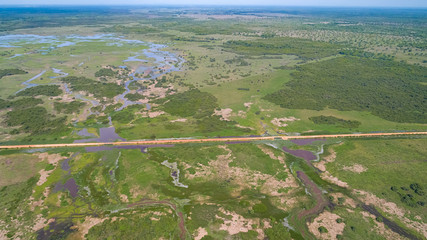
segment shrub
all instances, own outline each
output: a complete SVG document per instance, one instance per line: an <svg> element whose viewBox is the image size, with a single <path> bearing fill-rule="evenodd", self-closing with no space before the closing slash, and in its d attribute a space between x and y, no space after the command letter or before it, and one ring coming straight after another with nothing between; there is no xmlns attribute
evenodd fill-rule
<svg viewBox="0 0 427 240"><path fill-rule="evenodd" d="M324 226L320 226L318 229L319 232L322 233L328 233L328 231Z"/></svg>
<svg viewBox="0 0 427 240"><path fill-rule="evenodd" d="M41 95L50 96L58 96L62 94L62 90L56 85L40 85L34 87L28 88L16 94L16 96L37 96Z"/></svg>

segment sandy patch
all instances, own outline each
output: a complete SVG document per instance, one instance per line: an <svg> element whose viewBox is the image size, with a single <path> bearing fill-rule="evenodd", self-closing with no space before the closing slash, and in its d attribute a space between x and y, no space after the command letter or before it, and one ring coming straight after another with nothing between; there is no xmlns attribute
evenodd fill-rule
<svg viewBox="0 0 427 240"><path fill-rule="evenodd" d="M208 233L205 228L199 227L196 231L196 233L194 237L195 240L199 240L203 238L203 237L208 235Z"/></svg>
<svg viewBox="0 0 427 240"><path fill-rule="evenodd" d="M0 239L8 239L6 235L8 232L7 230L0 230Z"/></svg>
<svg viewBox="0 0 427 240"><path fill-rule="evenodd" d="M244 105L246 108L250 108L253 103L251 102L246 102L248 103L244 103Z"/></svg>
<svg viewBox="0 0 427 240"><path fill-rule="evenodd" d="M407 227L411 228L415 230L421 234L427 239L427 224L415 221L405 217L406 211L403 209L398 207L395 203L391 202L387 202L386 200L379 198L373 194L365 191L359 190L353 190L354 193L358 194L367 205L373 205L376 207L389 214L394 215L401 221L407 225Z"/></svg>
<svg viewBox="0 0 427 240"><path fill-rule="evenodd" d="M288 117L290 118L284 117L286 118L275 118L272 120L271 121L272 124L279 127L285 127L289 125L287 124L285 123L287 122L291 122L299 120L301 120L294 117Z"/></svg>
<svg viewBox="0 0 427 240"><path fill-rule="evenodd" d="M326 171L321 174L321 178L332 183L337 185L341 187L347 188L349 187L348 183L344 182L340 180L336 177L332 176L328 171Z"/></svg>
<svg viewBox="0 0 427 240"><path fill-rule="evenodd" d="M220 209L220 211L229 216L231 216L231 219L221 218L223 217L215 216L219 219L221 219L225 222L220 226L220 230L224 230L228 232L231 236L232 235L242 232L247 232L252 229L253 220L251 219L246 219L242 216L234 212L230 212L223 209Z"/></svg>
<svg viewBox="0 0 427 240"><path fill-rule="evenodd" d="M250 127L243 126L239 124L237 124L234 126L244 129L256 130L254 128Z"/></svg>
<svg viewBox="0 0 427 240"><path fill-rule="evenodd" d="M37 183L38 186L40 186L46 182L48 177L53 170L51 170L47 171L43 169L39 171L40 177Z"/></svg>
<svg viewBox="0 0 427 240"><path fill-rule="evenodd" d="M108 218L102 218L104 219L98 218L94 218L86 215L85 220L82 224L79 225L79 231L82 238L83 239L85 239L84 235L88 234L89 230L94 226L101 223L107 219Z"/></svg>
<svg viewBox="0 0 427 240"><path fill-rule="evenodd" d="M182 118L180 119L173 120L169 121L172 123L177 122L185 122L188 120L184 118Z"/></svg>
<svg viewBox="0 0 427 240"><path fill-rule="evenodd" d="M352 191L362 197L362 201L363 201L368 205L373 205L378 207L383 211L390 214L396 215L400 217L402 217L405 215L405 211L397 206L395 203L391 202L387 202L386 200L378 198L378 197L371 193L365 191L359 190L354 190Z"/></svg>
<svg viewBox="0 0 427 240"><path fill-rule="evenodd" d="M313 222L308 224L308 227L310 231L311 232L319 239L337 239L336 236L338 234L342 235L343 231L345 227L345 223L344 222L338 223L335 221L340 218L342 218L338 215L327 211L325 211L315 218ZM322 226L324 227L329 231L326 233L320 233L318 229L318 228Z"/></svg>
<svg viewBox="0 0 427 240"><path fill-rule="evenodd" d="M123 194L122 195L121 193L120 198L122 202L127 202L125 203L129 202L128 197L127 195Z"/></svg>
<svg viewBox="0 0 427 240"><path fill-rule="evenodd" d="M148 112L148 115L150 118L154 118L164 114L166 113L163 111L157 111L151 112L152 111Z"/></svg>
<svg viewBox="0 0 427 240"><path fill-rule="evenodd" d="M43 219L42 214L38 214L36 217L36 219L32 228L33 231L37 231L47 226L49 226L47 225L55 220L50 218L48 222L44 217Z"/></svg>
<svg viewBox="0 0 427 240"><path fill-rule="evenodd" d="M336 153L332 148L328 151L330 151L330 155L323 157L323 160L318 162L313 162L313 165L321 171L324 172L326 171L326 165L327 163L334 162L336 158Z"/></svg>
<svg viewBox="0 0 427 240"><path fill-rule="evenodd" d="M334 197L334 203L337 204L338 204L338 198L344 198L345 200L343 204L344 205L352 208L356 208L357 206L356 202L352 199L348 197L347 198L344 194L340 193L331 193L333 194L329 194Z"/></svg>
<svg viewBox="0 0 427 240"><path fill-rule="evenodd" d="M370 221L368 220L372 219L376 226L375 227L375 228L371 230L374 230L379 234L387 239L392 239L401 240L406 239L398 234L398 233L393 232L391 229L387 228L383 222L380 222L376 221L376 216L367 212L361 212L361 213L366 221Z"/></svg>
<svg viewBox="0 0 427 240"><path fill-rule="evenodd" d="M247 113L245 111L239 110L237 116L241 118L246 118L247 117Z"/></svg>
<svg viewBox="0 0 427 240"><path fill-rule="evenodd" d="M368 169L363 166L359 164L355 164L352 166L345 166L344 165L343 170L348 171L349 171L360 174L361 173L367 171L367 170Z"/></svg>
<svg viewBox="0 0 427 240"><path fill-rule="evenodd" d="M152 97L159 99L164 98L169 94L167 94L169 90L173 89L172 85L170 83L166 88L162 87L157 87L155 86L157 82L153 84L148 86L147 89L144 90L143 95L144 96L154 98Z"/></svg>
<svg viewBox="0 0 427 240"><path fill-rule="evenodd" d="M42 153L38 153L34 154L34 155L39 157L42 161L45 160L47 160L49 164L52 164L56 166L59 161L63 159L66 159L67 157L62 156L59 154L49 154L46 152Z"/></svg>
<svg viewBox="0 0 427 240"><path fill-rule="evenodd" d="M231 114L233 110L229 108L224 108L226 109L216 110L215 109L214 115L221 116L221 118L220 119L224 121L230 121Z"/></svg>
<svg viewBox="0 0 427 240"><path fill-rule="evenodd" d="M46 153L42 153L34 154L35 155L42 161L46 161L50 164L54 165L55 167L54 169L47 171L43 169L42 169L39 171L40 177L37 183L38 187L39 186L46 182L49 175L55 170L57 166L59 161L68 158L63 156L62 156L59 154L49 154L45 152Z"/></svg>

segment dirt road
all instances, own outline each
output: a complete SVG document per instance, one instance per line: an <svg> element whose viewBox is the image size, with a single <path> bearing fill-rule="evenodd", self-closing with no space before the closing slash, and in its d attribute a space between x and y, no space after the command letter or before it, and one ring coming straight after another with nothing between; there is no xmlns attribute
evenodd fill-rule
<svg viewBox="0 0 427 240"><path fill-rule="evenodd" d="M362 137L396 136L415 135L427 135L427 132L399 132L395 133L375 133L353 134L345 134L323 135L292 136L278 136L256 137L242 137L220 138L192 139L172 139L154 140L132 141L108 142L77 143L53 144L44 144L22 145L0 145L0 149L11 149L34 148L45 148L68 147L83 147L98 146L113 145L117 146L130 145L147 145L170 144L196 143L213 142L236 142L243 141L280 140L305 139L339 138Z"/></svg>

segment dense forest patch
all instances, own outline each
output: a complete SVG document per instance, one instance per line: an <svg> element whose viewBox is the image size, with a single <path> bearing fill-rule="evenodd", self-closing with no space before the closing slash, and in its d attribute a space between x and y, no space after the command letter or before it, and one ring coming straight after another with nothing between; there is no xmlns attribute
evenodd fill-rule
<svg viewBox="0 0 427 240"><path fill-rule="evenodd" d="M321 58L333 55L338 54L340 46L328 43L322 42L313 41L305 39L291 38L272 38L268 39L265 39L253 41L229 41L223 44L224 48L239 54L250 55L278 55L282 54L295 55L305 59L312 59Z"/></svg>
<svg viewBox="0 0 427 240"><path fill-rule="evenodd" d="M216 97L209 93L199 91L198 89L193 89L188 91L168 96L166 99L166 102L163 106L163 110L173 115L184 117L188 117L192 116L196 118L201 118L212 115L214 111L218 106Z"/></svg>
<svg viewBox="0 0 427 240"><path fill-rule="evenodd" d="M66 120L66 117L53 119L48 113L46 109L40 106L30 108L26 109L15 109L11 111L6 114L6 122L8 126L20 126L19 130L12 133L16 133L23 132L36 134L41 133L45 133L58 131L62 130L66 126L63 124Z"/></svg>
<svg viewBox="0 0 427 240"><path fill-rule="evenodd" d="M83 77L79 77L72 76L68 77L62 78L62 81L71 85L71 89L75 91L85 91L92 94L97 98L102 98L104 97L111 98L120 94L124 92L125 90L123 86L118 85L114 83L106 83L90 79Z"/></svg>
<svg viewBox="0 0 427 240"><path fill-rule="evenodd" d="M117 75L117 72L116 72L111 69L103 68L99 70L95 73L95 77L113 77Z"/></svg>
<svg viewBox="0 0 427 240"><path fill-rule="evenodd" d="M18 69L3 69L1 70L0 71L0 79L5 76L15 75L20 74L25 74L28 72Z"/></svg>
<svg viewBox="0 0 427 240"><path fill-rule="evenodd" d="M263 97L267 100L277 104L284 108L321 110L327 107L343 111L353 110L362 111L368 111L377 116L391 121L402 122L427 123L427 86L419 83L426 82L427 68L386 60L377 60L355 57L340 57L329 60L308 64L298 67L298 71L292 74L293 80L287 83L283 89Z"/></svg>
<svg viewBox="0 0 427 240"><path fill-rule="evenodd" d="M79 112L86 104L87 103L76 101L75 101L68 103L54 102L54 108L56 112L68 114Z"/></svg>
<svg viewBox="0 0 427 240"><path fill-rule="evenodd" d="M9 101L1 99L0 100L0 109L6 108L10 108L21 109L33 107L39 104L43 104L43 100L36 98L23 98L13 101Z"/></svg>
<svg viewBox="0 0 427 240"><path fill-rule="evenodd" d="M62 94L62 90L56 85L40 85L34 87L28 88L16 94L16 96L37 96L41 95L50 96L58 96Z"/></svg>
<svg viewBox="0 0 427 240"><path fill-rule="evenodd" d="M113 32L125 34L141 34L154 33L159 32L159 30L155 28L146 25L128 26L118 25L114 25L114 26L102 28L101 31L109 33Z"/></svg>

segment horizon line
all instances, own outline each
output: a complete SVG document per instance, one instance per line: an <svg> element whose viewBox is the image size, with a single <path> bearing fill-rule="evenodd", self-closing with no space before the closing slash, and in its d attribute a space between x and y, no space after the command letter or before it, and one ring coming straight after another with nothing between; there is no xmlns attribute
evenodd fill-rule
<svg viewBox="0 0 427 240"><path fill-rule="evenodd" d="M65 3L43 4L44 3L36 4L18 4L1 4L0 8L9 7L50 7L48 6L57 7L115 7L127 7L136 6L141 7L145 6L156 7L168 7L166 6L175 7L289 7L312 8L372 8L395 9L410 9L427 10L427 6L398 6L370 5L284 5L279 5L275 4L273 5L251 4L246 5L240 4L184 4L176 3L172 4L160 3L154 4L150 3L138 4L128 4L122 3L112 4L71 4Z"/></svg>

